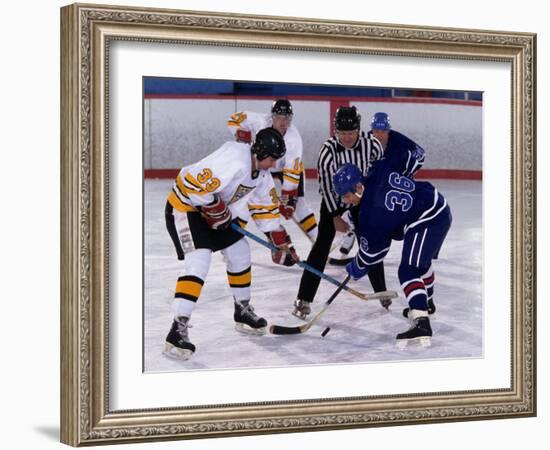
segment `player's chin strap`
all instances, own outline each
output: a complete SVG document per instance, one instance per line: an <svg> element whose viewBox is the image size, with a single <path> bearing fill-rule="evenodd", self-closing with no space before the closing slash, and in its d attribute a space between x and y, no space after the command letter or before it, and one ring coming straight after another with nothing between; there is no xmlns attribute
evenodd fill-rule
<svg viewBox="0 0 550 450"><path fill-rule="evenodd" d="M355 191L354 194L357 198L361 199L364 192L364 188L365 189L363 185L361 185L360 188L360 192Z"/></svg>
<svg viewBox="0 0 550 450"><path fill-rule="evenodd" d="M258 161L257 156L253 153L251 153L251 158L252 162L251 167L251 175L252 179L254 179L258 176L259 172L258 165Z"/></svg>

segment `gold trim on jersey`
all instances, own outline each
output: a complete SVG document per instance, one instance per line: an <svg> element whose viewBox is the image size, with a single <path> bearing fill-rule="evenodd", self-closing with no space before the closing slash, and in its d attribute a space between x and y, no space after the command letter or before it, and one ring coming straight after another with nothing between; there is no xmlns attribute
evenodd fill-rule
<svg viewBox="0 0 550 450"><path fill-rule="evenodd" d="M183 191L187 194L204 195L208 194L208 193L193 176L189 173L187 173L182 181L182 185Z"/></svg>
<svg viewBox="0 0 550 450"><path fill-rule="evenodd" d="M276 214L264 212L260 212L262 213L252 213L251 216L254 220L277 219L281 218L280 217L280 214L277 212Z"/></svg>
<svg viewBox="0 0 550 450"><path fill-rule="evenodd" d="M248 207L249 211L256 210L262 210L271 211L278 210L278 204L274 203L269 205L253 204L249 204Z"/></svg>
<svg viewBox="0 0 550 450"><path fill-rule="evenodd" d="M230 118L227 122L228 127L229 126L236 127L240 127L240 126L247 118L247 117L246 113L242 112L236 112L230 116Z"/></svg>
<svg viewBox="0 0 550 450"><path fill-rule="evenodd" d="M173 185L173 187L168 197L168 201L177 211L183 212L196 211L196 209L192 206L188 196L185 191L186 191L185 187L182 182L179 173Z"/></svg>
<svg viewBox="0 0 550 450"><path fill-rule="evenodd" d="M284 172L283 173L283 180L289 181L290 182L294 184L299 184L300 180L300 175L299 175L296 177L293 175L288 174Z"/></svg>
<svg viewBox="0 0 550 450"><path fill-rule="evenodd" d="M280 218L279 210L277 204L267 205L249 204L248 208L251 214L251 217L255 220L275 219Z"/></svg>
<svg viewBox="0 0 550 450"><path fill-rule="evenodd" d="M294 168L289 168L287 167L283 168L283 179L288 181L294 184L299 184L302 172L304 171L304 164L299 158L294 159Z"/></svg>
<svg viewBox="0 0 550 450"><path fill-rule="evenodd" d="M192 206L183 202L174 191L170 192L170 193L168 197L168 201L172 206L175 209L181 212L187 212L196 211L196 209Z"/></svg>
<svg viewBox="0 0 550 450"><path fill-rule="evenodd" d="M301 173L303 168L298 165L298 169L296 163L293 169L287 167L283 168L283 172L293 174L299 176ZM303 166L303 164L300 165Z"/></svg>

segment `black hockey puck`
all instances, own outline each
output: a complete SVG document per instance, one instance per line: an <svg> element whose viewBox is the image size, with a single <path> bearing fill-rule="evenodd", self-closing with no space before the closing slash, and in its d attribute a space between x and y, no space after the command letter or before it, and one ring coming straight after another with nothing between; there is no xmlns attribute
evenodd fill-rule
<svg viewBox="0 0 550 450"><path fill-rule="evenodd" d="M323 332L321 334L322 337L326 336L330 330L330 327L326 327L328 328L325 328Z"/></svg>

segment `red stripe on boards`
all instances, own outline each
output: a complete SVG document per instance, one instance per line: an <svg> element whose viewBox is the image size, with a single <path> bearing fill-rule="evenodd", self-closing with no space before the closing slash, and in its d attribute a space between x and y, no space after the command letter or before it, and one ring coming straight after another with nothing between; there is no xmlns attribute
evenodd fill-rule
<svg viewBox="0 0 550 450"><path fill-rule="evenodd" d="M144 172L144 178L149 179L175 179L179 173L180 169L145 169Z"/></svg>
<svg viewBox="0 0 550 450"><path fill-rule="evenodd" d="M421 169L415 176L416 179L449 179L472 180L482 180L482 172L474 170L465 170L443 169ZM317 169L311 168L306 168L306 178L312 179L318 177Z"/></svg>
<svg viewBox="0 0 550 450"><path fill-rule="evenodd" d="M469 180L482 180L482 172L473 170L432 169L421 169L415 176L416 179L446 179ZM175 178L179 172L180 169L169 168L165 169L144 169L144 178L148 179L157 178L163 179L166 178ZM318 177L317 169L310 168L306 168L306 178L310 179L314 179Z"/></svg>

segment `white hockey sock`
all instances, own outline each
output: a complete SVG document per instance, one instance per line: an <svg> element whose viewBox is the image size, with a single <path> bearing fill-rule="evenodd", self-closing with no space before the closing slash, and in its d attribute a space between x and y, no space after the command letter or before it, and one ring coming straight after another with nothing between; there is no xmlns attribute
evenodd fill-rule
<svg viewBox="0 0 550 450"><path fill-rule="evenodd" d="M174 317L185 316L190 318L195 305L195 303L189 300L183 299L179 299L175 298L173 306L174 312Z"/></svg>

